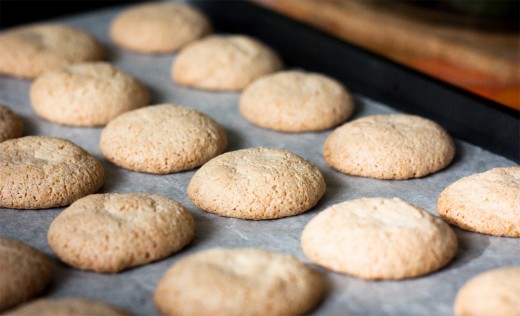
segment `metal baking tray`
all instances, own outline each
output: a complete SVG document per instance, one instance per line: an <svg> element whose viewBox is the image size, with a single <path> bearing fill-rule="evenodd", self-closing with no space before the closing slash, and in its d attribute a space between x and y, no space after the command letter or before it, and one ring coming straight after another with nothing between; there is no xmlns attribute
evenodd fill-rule
<svg viewBox="0 0 520 316"><path fill-rule="evenodd" d="M108 51L108 60L138 78L150 88L153 104L172 102L197 109L215 118L226 130L231 140L227 151L260 146L287 149L313 162L323 172L328 186L326 195L315 208L299 216L267 221L251 221L221 217L203 212L191 204L184 191L195 170L168 175L155 175L132 172L115 166L102 157L98 145L101 128L79 128L56 125L38 118L31 108L28 96L30 81L0 76L0 101L21 115L26 125L25 135L45 135L69 139L89 151L101 161L106 171L106 182L100 192L146 192L162 194L181 202L193 214L197 226L195 239L187 248L169 258L117 274L102 274L74 269L60 262L48 246L46 236L49 225L63 208L36 211L0 209L0 236L19 239L38 248L54 259L55 279L44 295L51 298L82 296L113 304L137 315L157 315L152 298L157 282L169 266L184 256L213 247L260 247L292 254L304 262L311 264L303 254L299 245L300 234L309 220L329 206L350 199L379 196L388 198L398 197L417 205L436 215L435 205L439 193L448 185L462 177L496 167L516 165L519 160L518 113L439 82L248 2L203 1L194 3L210 16L218 32L243 33L258 37L279 52L289 67L325 73L343 82L355 95L357 108L352 119L374 114L401 112L414 113L433 119L448 129L455 139L457 154L452 164L444 170L424 178L401 181L388 181L349 176L335 171L326 164L322 156L322 144L331 131L315 133L285 134L256 127L242 118L238 111L239 94L210 92L184 88L173 83L170 78L170 67L175 55L144 55L125 51L114 46L107 36L109 21L125 7L118 7L52 20L85 29L102 41ZM327 279L330 288L323 301L312 313L316 315L450 315L455 295L462 284L477 273L501 266L520 265L519 247L520 239L487 236L455 229L459 242L459 249L453 262L443 269L428 276L400 281L363 281L350 276L330 272L315 266Z"/></svg>

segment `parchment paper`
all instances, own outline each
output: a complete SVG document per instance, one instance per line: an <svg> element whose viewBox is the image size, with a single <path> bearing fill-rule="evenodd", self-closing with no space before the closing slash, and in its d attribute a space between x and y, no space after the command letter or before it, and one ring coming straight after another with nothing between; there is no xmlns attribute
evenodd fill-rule
<svg viewBox="0 0 520 316"><path fill-rule="evenodd" d="M48 246L46 236L49 225L62 209L27 211L0 209L0 236L19 239L40 249L54 259L56 276L45 296L53 298L83 296L116 305L138 315L156 315L152 297L156 284L167 268L180 258L199 251L215 247L262 247L277 251L291 253L301 260L308 263L299 246L300 235L307 222L330 205L350 199L365 197L398 197L422 207L436 215L435 205L439 193L448 185L464 176L496 167L517 165L511 161L464 142L456 140L457 154L453 162L447 169L421 179L401 181L386 181L349 176L332 170L322 158L322 144L331 131L317 133L285 134L256 127L240 116L237 105L239 93L214 93L188 89L175 85L170 78L170 68L174 55L153 56L136 54L116 48L110 41L107 34L110 21L122 8L113 9L57 20L86 30L102 41L108 52L108 60L138 78L148 86L152 93L154 104L172 102L197 109L216 119L226 130L231 140L227 151L260 146L287 149L311 161L318 166L325 176L328 188L325 196L315 208L299 216L269 221L250 221L221 217L205 213L193 206L185 194L188 183L195 171L190 171L169 175L153 175L127 171L110 163L102 157L98 145L101 128L77 128L61 126L39 119L31 108L28 94L30 81L0 77L0 103L7 105L22 116L26 126L25 135L44 135L66 138L85 148L102 162L106 172L106 182L101 192L146 192L162 194L179 201L191 211L197 224L195 241L183 251L167 259L112 275L81 271L69 267L60 262ZM349 276L328 272L318 267L329 281L330 289L323 302L313 313L319 315L451 315L455 294L464 282L476 274L493 268L520 264L520 239L492 237L455 229L460 245L456 258L448 267L428 276L402 281L363 281ZM357 107L353 119L374 114L396 112L391 108L360 95L356 95Z"/></svg>

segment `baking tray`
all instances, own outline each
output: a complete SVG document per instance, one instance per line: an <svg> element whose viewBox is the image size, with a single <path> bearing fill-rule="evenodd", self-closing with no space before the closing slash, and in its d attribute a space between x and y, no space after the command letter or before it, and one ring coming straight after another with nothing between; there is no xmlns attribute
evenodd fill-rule
<svg viewBox="0 0 520 316"><path fill-rule="evenodd" d="M462 177L495 167L518 165L507 157L516 158L511 151L500 151L501 147L486 146L471 139L474 144L463 141L475 129L487 130L487 121L495 122L518 142L518 122L516 116L493 105L404 68L249 3L248 2L207 2L195 3L209 14L219 31L252 34L267 42L280 52L289 67L324 72L344 82L354 94L357 107L353 119L369 115L402 111L420 114L434 119L449 129L456 139L457 154L452 164L441 172L419 179L400 181L387 181L349 176L335 171L326 164L322 156L322 144L331 131L315 133L285 134L256 127L241 117L237 105L240 94L206 92L177 86L170 80L170 68L174 55L155 56L132 53L115 47L107 37L109 21L124 8L114 8L53 20L85 29L102 41L108 51L108 60L140 79L151 89L154 104L172 102L195 108L215 118L226 130L230 138L229 150L261 146L287 149L313 162L323 172L328 187L326 195L315 208L299 216L269 221L251 221L221 217L203 212L192 205L185 193L188 183L195 171L188 171L170 175L155 175L132 172L115 166L102 157L98 145L101 128L78 128L61 126L39 119L31 109L28 94L31 82L0 76L0 101L21 115L26 125L25 135L44 135L66 138L85 148L101 161L106 171L106 182L100 192L146 192L162 194L181 202L193 215L197 225L195 239L187 248L167 259L116 274L101 274L73 269L59 261L48 246L46 236L49 225L63 208L34 211L0 209L0 236L19 239L40 249L54 259L55 280L44 295L52 298L82 296L113 304L137 315L157 315L152 299L156 284L167 268L182 257L199 251L216 247L261 247L291 254L309 264L299 246L300 233L311 218L329 206L349 199L380 196L385 198L398 197L413 203L436 215L435 207L438 194L448 185ZM318 315L450 315L456 292L467 280L478 273L501 266L520 265L518 253L520 239L492 237L455 229L460 245L456 257L447 267L428 276L400 281L364 281L316 267L327 279L330 288L323 301L312 313ZM477 109L459 118L451 116L437 108L429 108L442 97L443 104L464 109L458 103ZM453 130L455 120L473 116L480 117ZM492 143L500 142L491 135Z"/></svg>

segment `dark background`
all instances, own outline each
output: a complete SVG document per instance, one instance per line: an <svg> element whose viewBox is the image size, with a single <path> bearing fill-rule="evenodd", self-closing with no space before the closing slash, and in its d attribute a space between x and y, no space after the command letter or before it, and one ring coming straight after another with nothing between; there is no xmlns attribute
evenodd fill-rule
<svg viewBox="0 0 520 316"><path fill-rule="evenodd" d="M36 22L42 20L54 18L62 16L83 13L98 9L114 6L133 3L142 2L138 0L123 0L101 1L76 1L72 0L52 1L6 0L0 0L0 29L4 29L10 27L22 24Z"/></svg>

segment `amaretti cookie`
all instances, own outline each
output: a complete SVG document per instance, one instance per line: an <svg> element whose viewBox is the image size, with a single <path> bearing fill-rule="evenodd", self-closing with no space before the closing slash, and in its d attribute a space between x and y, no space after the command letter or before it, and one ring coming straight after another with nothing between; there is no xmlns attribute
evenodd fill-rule
<svg viewBox="0 0 520 316"><path fill-rule="evenodd" d="M23 135L24 126L22 121L12 110L5 106L0 105L0 143L6 140L19 137Z"/></svg>
<svg viewBox="0 0 520 316"><path fill-rule="evenodd" d="M195 110L172 104L162 104L135 110L125 113L110 122L103 130L100 141L100 147L103 154L107 159L120 166L134 171L161 174L172 173L192 169L201 165L224 151L227 145L227 136L223 128L211 118Z"/></svg>
<svg viewBox="0 0 520 316"><path fill-rule="evenodd" d="M187 4L181 3L162 2L160 3L147 3L131 7L125 10L114 19L110 28L110 35L113 41L118 45L126 49L143 53L164 53L176 51L183 46L209 33L211 27L207 18L200 12Z"/></svg>
<svg viewBox="0 0 520 316"><path fill-rule="evenodd" d="M46 72L35 80L31 87L30 94L32 106L35 111L40 117L59 124L78 126L94 126L105 125L112 119L125 112L148 105L150 100L149 92L138 80L108 63L100 62L91 62L72 65Z"/></svg>
<svg viewBox="0 0 520 316"><path fill-rule="evenodd" d="M239 91L255 80L263 76L277 71L282 68L282 62L275 52L259 41L250 37L242 35L214 35L192 43L181 50L174 61L172 67L172 79L178 84L199 89L233 91Z"/></svg>
<svg viewBox="0 0 520 316"><path fill-rule="evenodd" d="M15 309L4 315L5 316L32 316L36 315L41 316L119 316L124 316L129 314L117 308L90 299L82 298L66 298L64 299L40 299L23 305Z"/></svg>
<svg viewBox="0 0 520 316"><path fill-rule="evenodd" d="M50 260L42 253L38 250L18 240L4 238L0 238L0 311L4 310L19 304L41 294L50 282L53 275L53 269Z"/></svg>
<svg viewBox="0 0 520 316"><path fill-rule="evenodd" d="M453 159L455 152L455 147L452 140L445 130L433 121L416 116L401 114L392 114L390 115L379 115L364 117L347 123L339 127L326 139L323 150L325 160L333 168L344 173L352 175L382 179L405 179L422 177L445 168Z"/></svg>
<svg viewBox="0 0 520 316"><path fill-rule="evenodd" d="M0 74L33 79L48 70L66 65L80 62L101 60L104 55L103 49L100 43L90 35L85 32L73 27L59 24L37 24L33 25L25 26L10 29L4 32L0 33Z"/></svg>
<svg viewBox="0 0 520 316"><path fill-rule="evenodd" d="M173 265L160 280L155 292L154 301L160 312L164 315L298 315L306 313L318 303L324 292L324 281L320 275L290 255L254 248L240 248L230 249L216 248L185 257Z"/></svg>
<svg viewBox="0 0 520 316"><path fill-rule="evenodd" d="M495 168L486 172L474 174L459 180L447 187L438 197L437 209L440 215L448 222L466 230L497 236L520 237L520 167L511 167Z"/></svg>
<svg viewBox="0 0 520 316"><path fill-rule="evenodd" d="M484 316L488 315L503 316L516 316L520 315L520 266L500 268L482 273L469 280L459 291L455 300L454 311L456 316Z"/></svg>
<svg viewBox="0 0 520 316"><path fill-rule="evenodd" d="M67 205L84 196L98 191L104 182L104 171L101 163L86 151L73 143L63 139L41 136L27 136L21 138L13 139L0 143L0 207L22 209L38 209L58 207Z"/></svg>
<svg viewBox="0 0 520 316"><path fill-rule="evenodd" d="M246 88L240 99L240 112L246 119L255 124L262 127L284 132L300 132L325 130L344 122L353 112L354 104L353 100L346 88L336 80L320 74L295 71L285 71L263 77L255 81Z"/></svg>
<svg viewBox="0 0 520 316"><path fill-rule="evenodd" d="M202 166L195 174L188 185L187 194L193 204L205 211L223 216L255 220L273 219L300 214L312 208L321 198L325 194L326 186L323 176L318 168L308 161L288 151L275 149L261 148L251 148L225 153L211 160Z"/></svg>
<svg viewBox="0 0 520 316"><path fill-rule="evenodd" d="M301 246L306 256L314 262L333 271L349 274L362 279L399 279L415 277L433 272L446 265L455 255L457 248L457 238L451 228L442 220L417 207L398 199L365 198L343 202L332 206L319 214L309 222L302 233Z"/></svg>
<svg viewBox="0 0 520 316"><path fill-rule="evenodd" d="M141 265L164 258L178 251L189 243L194 236L195 224L192 217L181 204L166 197L154 194L117 194L113 193L90 195L75 202L56 217L50 226L48 233L48 243L61 260L79 269L114 273L129 268Z"/></svg>

